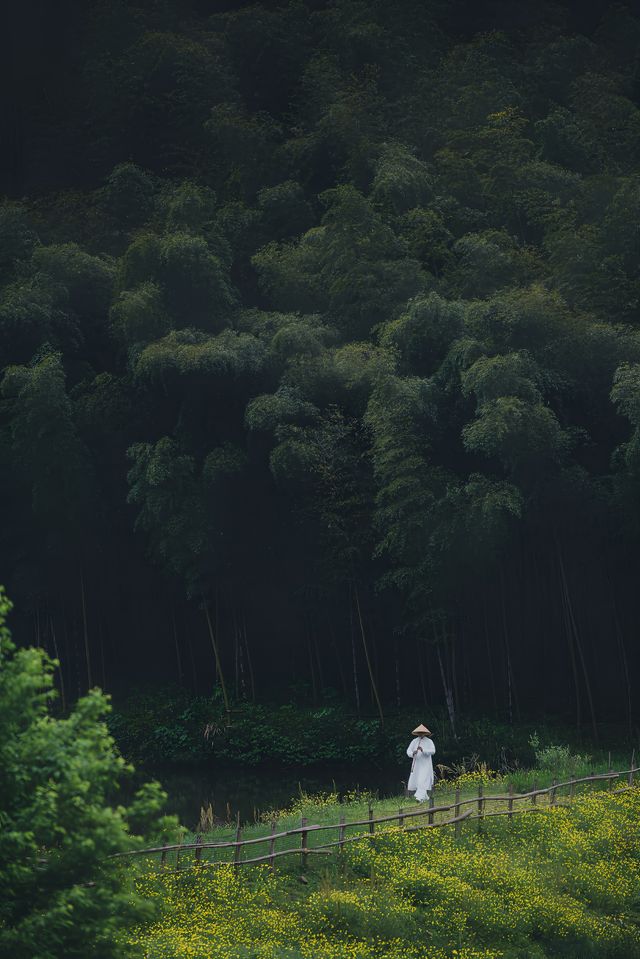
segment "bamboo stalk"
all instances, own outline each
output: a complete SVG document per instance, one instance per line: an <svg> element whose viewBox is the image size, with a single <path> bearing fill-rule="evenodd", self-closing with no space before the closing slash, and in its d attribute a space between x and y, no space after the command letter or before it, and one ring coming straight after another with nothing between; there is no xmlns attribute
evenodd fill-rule
<svg viewBox="0 0 640 959"><path fill-rule="evenodd" d="M219 678L225 706L225 710L228 717L230 714L230 705L225 681L220 659L219 648L215 636L207 602L205 600L203 604L209 635L213 650L217 672Z"/></svg>
<svg viewBox="0 0 640 959"><path fill-rule="evenodd" d="M353 589L361 635L364 653L371 686L371 690L379 713L381 725L384 725L384 716L371 661L363 621L360 603L358 588L354 578L353 583Z"/></svg>
<svg viewBox="0 0 640 959"><path fill-rule="evenodd" d="M81 599L83 626L83 633L87 672L88 689L91 689L93 685L92 680L92 676L87 619L85 595L84 576L81 567L80 576Z"/></svg>

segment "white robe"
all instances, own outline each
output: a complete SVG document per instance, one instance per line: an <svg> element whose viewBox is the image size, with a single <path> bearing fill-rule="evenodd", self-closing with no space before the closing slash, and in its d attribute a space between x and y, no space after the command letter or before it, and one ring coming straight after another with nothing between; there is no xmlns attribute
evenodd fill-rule
<svg viewBox="0 0 640 959"><path fill-rule="evenodd" d="M427 794L433 787L434 779L432 757L435 753L435 747L431 739L423 736L413 739L407 750L407 756L413 760L411 772L407 786L408 791L415 791L416 800L422 802L426 800ZM418 753L418 746L422 751Z"/></svg>

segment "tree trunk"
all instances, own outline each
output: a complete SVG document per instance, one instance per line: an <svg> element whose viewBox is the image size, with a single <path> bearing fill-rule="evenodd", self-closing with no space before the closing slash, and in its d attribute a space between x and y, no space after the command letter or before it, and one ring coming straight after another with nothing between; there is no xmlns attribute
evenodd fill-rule
<svg viewBox="0 0 640 959"><path fill-rule="evenodd" d="M174 604L172 601L171 606L171 615L172 627L178 674L178 681L180 686L183 687L183 674L182 661L179 644Z"/></svg>
<svg viewBox="0 0 640 959"><path fill-rule="evenodd" d="M581 700L579 679L575 654L572 630L566 606L566 597L561 583L561 594L562 612L566 637L569 651L575 691L576 705L576 728L580 733L581 727Z"/></svg>
<svg viewBox="0 0 640 959"><path fill-rule="evenodd" d="M233 612L234 649L234 687L236 701L239 697L240 663L240 654L239 631L236 610L234 605Z"/></svg>
<svg viewBox="0 0 640 959"><path fill-rule="evenodd" d="M374 698L380 717L381 724L384 725L384 715L373 671L363 622L357 583L353 579L352 584L358 618L364 653L370 681L373 698Z"/></svg>
<svg viewBox="0 0 640 959"><path fill-rule="evenodd" d="M190 632L187 632L187 645L191 666L193 686L194 693L198 693L199 686L198 682L198 678L191 636Z"/></svg>
<svg viewBox="0 0 640 959"><path fill-rule="evenodd" d="M422 651L420 647L420 641L416 639L417 653L417 661L419 678L423 701L425 704L429 702L429 698L427 694L427 690L425 684L425 680Z"/></svg>
<svg viewBox="0 0 640 959"><path fill-rule="evenodd" d="M452 687L446 676L442 654L441 643L436 640L436 647L440 671L445 697L449 720L454 739L457 739L456 726L455 706Z"/></svg>
<svg viewBox="0 0 640 959"><path fill-rule="evenodd" d="M342 692L345 700L346 701L348 697L348 688L341 656L337 644L335 635L327 608L325 606L325 612L328 629L332 647L335 655Z"/></svg>
<svg viewBox="0 0 640 959"><path fill-rule="evenodd" d="M243 612L243 634L249 672L251 691L252 702L255 702L256 697L255 684L255 680L252 660L248 642L246 622L246 617Z"/></svg>
<svg viewBox="0 0 640 959"><path fill-rule="evenodd" d="M631 736L633 728L632 695L627 656L623 633L618 613L615 592L615 587L607 570L605 576L608 582L611 594L614 622L621 663L625 680L625 694L627 714L628 730Z"/></svg>
<svg viewBox="0 0 640 959"><path fill-rule="evenodd" d="M62 662L59 651L56 636L53 618L53 614L50 614L50 629L55 657L58 662L58 672L60 685L62 711L66 714L67 707L66 702L64 679L62 667Z"/></svg>
<svg viewBox="0 0 640 959"><path fill-rule="evenodd" d="M493 659L491 651L490 637L489 632L487 614L486 600L483 596L483 612L485 637L487 653L487 657L492 695L494 713L497 714L498 708L495 679L493 665Z"/></svg>
<svg viewBox="0 0 640 959"><path fill-rule="evenodd" d="M317 705L318 701L318 691L314 664L313 651L310 632L305 615L305 629L307 644L307 653L312 685L312 697L314 705Z"/></svg>
<svg viewBox="0 0 640 959"><path fill-rule="evenodd" d="M106 681L105 654L104 631L104 624L101 618L98 624L98 631L100 646L100 660L101 666L102 688L104 692L107 686Z"/></svg>
<svg viewBox="0 0 640 959"><path fill-rule="evenodd" d="M509 724L513 725L513 710L515 695L515 687L511 662L509 638L506 610L506 590L503 571L501 567L500 571L501 593L501 609L505 655L507 679L508 710Z"/></svg>
<svg viewBox="0 0 640 959"><path fill-rule="evenodd" d="M355 632L353 620L353 606L350 595L349 600L350 626L352 661L352 665L354 685L354 691L357 713L359 717L361 712L360 702L359 683L358 684L357 662L355 636Z"/></svg>
<svg viewBox="0 0 640 959"><path fill-rule="evenodd" d="M230 716L230 704L219 654L219 650L212 624L209 610L208 603L203 600L204 606L204 610L208 628L211 643L214 654L217 676L219 680L223 696L223 698L228 720Z"/></svg>
<svg viewBox="0 0 640 959"><path fill-rule="evenodd" d="M80 576L81 598L83 625L83 630L84 646L86 662L88 689L91 689L93 684L92 679L91 663L90 656L87 619L84 580L83 573L81 568Z"/></svg>
<svg viewBox="0 0 640 959"><path fill-rule="evenodd" d="M598 741L598 731L590 682L582 645L573 610L573 606L568 587L568 583L561 551L558 543L556 543L563 586L570 625L572 629L584 679L587 698L589 705L593 732L595 740Z"/></svg>
<svg viewBox="0 0 640 959"><path fill-rule="evenodd" d="M326 687L325 686L324 674L317 637L317 633L315 631L311 631L312 642L318 671L319 687L321 695Z"/></svg>

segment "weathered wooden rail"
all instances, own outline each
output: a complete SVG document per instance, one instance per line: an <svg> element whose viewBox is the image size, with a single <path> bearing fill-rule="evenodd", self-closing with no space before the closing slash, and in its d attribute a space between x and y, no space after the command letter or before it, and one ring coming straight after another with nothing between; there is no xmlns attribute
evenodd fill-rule
<svg viewBox="0 0 640 959"><path fill-rule="evenodd" d="M185 863L181 856L185 852L194 853L189 863L211 866L232 864L236 870L242 865L266 863L273 867L277 858L299 854L302 866L314 855L330 855L334 849L342 850L347 843L358 841L375 842L376 826L398 823L398 828L404 832L453 825L457 836L464 821L477 820L479 830L484 819L501 815L510 817L527 812L541 812L558 805L558 791L569 789L562 805L574 798L577 785L596 782L607 782L611 791L616 781L626 776L626 785L619 792L633 787L635 775L640 772L640 767L634 766L635 753L629 769L582 777L560 782L553 781L551 786L533 789L526 793L514 793L512 785L505 795L485 795L483 786L479 784L477 796L462 799L458 788L452 803L436 805L432 795L428 804L417 809L400 808L396 814L374 817L371 804L366 819L347 822L343 814L338 823L322 824L310 824L304 817L299 827L278 832L276 821L271 822L271 831L262 836L242 839L242 828L238 814L234 841L204 842L199 836L194 843L181 843L134 850L115 854L119 857L145 856L150 857L160 856L160 864L169 866L168 856L175 854L174 868L178 869ZM204 850L223 851L233 851L233 860L202 859ZM338 839L309 845L309 839L329 830L338 832ZM262 855L243 858L243 850L260 844L268 844L268 852ZM296 840L296 845L283 849L275 848L278 840ZM506 809L486 809L487 803L506 803ZM368 828L351 836L345 835L348 828ZM435 815L453 812L453 816L436 821ZM548 797L548 804L538 804L539 797ZM415 824L406 825L408 821L415 820ZM516 803L521 804L519 808L513 808ZM463 812L463 807L473 807Z"/></svg>

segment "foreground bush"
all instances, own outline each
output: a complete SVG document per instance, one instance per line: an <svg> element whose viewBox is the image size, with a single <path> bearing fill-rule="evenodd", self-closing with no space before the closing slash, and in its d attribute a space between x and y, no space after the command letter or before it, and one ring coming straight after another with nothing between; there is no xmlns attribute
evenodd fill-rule
<svg viewBox="0 0 640 959"><path fill-rule="evenodd" d="M156 816L164 797L156 783L143 786L128 807L114 805L114 797L127 767L117 751L104 723L109 707L106 698L97 690L79 701L67 719L52 718L47 707L53 695L53 663L40 649L15 650L3 621L9 606L0 587L0 955L20 959L120 959L136 952L135 947L115 942L123 927L150 914L151 905L132 888L130 866L112 855L136 845L135 833L146 831L146 838L159 838L176 825L171 819L159 820Z"/></svg>
<svg viewBox="0 0 640 959"><path fill-rule="evenodd" d="M617 794L596 793L579 798L570 806L514 816L511 824L504 819L486 820L479 834L475 824L467 824L459 841L450 828L404 834L390 830L376 837L373 849L367 840L348 847L343 868L317 877L310 870L308 887L301 886L294 865L273 874L265 867L245 868L236 876L230 867L192 869L180 874L151 873L138 879L138 893L161 901L164 915L152 925L141 925L128 939L150 959L317 959L445 959L584 959L633 959L640 956L638 913L640 881L640 789Z"/></svg>

